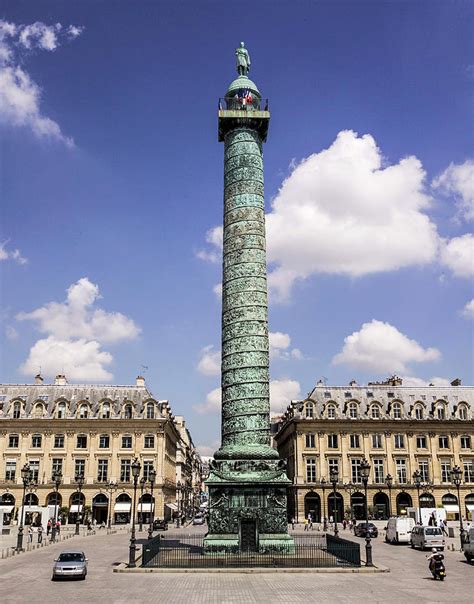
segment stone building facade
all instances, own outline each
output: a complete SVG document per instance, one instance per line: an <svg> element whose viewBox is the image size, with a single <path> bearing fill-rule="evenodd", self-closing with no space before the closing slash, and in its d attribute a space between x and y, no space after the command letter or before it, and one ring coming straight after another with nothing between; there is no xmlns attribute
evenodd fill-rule
<svg viewBox="0 0 474 604"><path fill-rule="evenodd" d="M365 457L371 465L367 501L370 515L377 518L403 513L410 507L444 507L449 519L457 519L460 513L471 521L474 510L474 387L463 387L457 379L449 387L404 387L401 379L394 376L386 381L362 387L353 382L347 387L331 387L319 382L304 401L292 401L274 428L274 441L281 457L288 460L287 472L292 484L289 500L289 515L301 521L310 513L318 521L336 514L339 520L344 516L362 518L365 513L364 491L360 474L360 463ZM451 469L459 465L463 472L459 503L456 489L451 480ZM335 497L329 480L331 468L336 468L339 474ZM412 475L417 469L421 473L420 503ZM387 487L387 474L394 479L391 488Z"/></svg>
<svg viewBox="0 0 474 604"><path fill-rule="evenodd" d="M152 467L156 472L154 491L154 518L170 518L175 510L178 497L176 474L177 449L183 447L179 427L167 401L156 399L146 386L144 378L138 377L134 386L68 384L64 376L59 375L53 384L45 384L41 376L37 376L33 385L0 385L0 506L7 522L12 520L21 505L23 490L21 469L27 461L33 472L34 483L27 490L25 510L56 504L73 523L77 512L85 512L99 523L107 521L110 514L112 522L125 523L130 522L133 497L132 461L136 456L141 464L141 477L148 480L137 491L137 516L145 522L149 520L153 505L148 478ZM52 478L54 470L62 472L62 480L57 498ZM83 494L78 493L75 478L79 473L84 476Z"/></svg>

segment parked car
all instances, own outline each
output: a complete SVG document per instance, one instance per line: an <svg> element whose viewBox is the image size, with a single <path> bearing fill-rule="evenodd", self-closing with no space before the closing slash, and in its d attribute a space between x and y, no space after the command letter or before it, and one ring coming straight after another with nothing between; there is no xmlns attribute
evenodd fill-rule
<svg viewBox="0 0 474 604"><path fill-rule="evenodd" d="M366 537L368 533L368 535L374 538L378 537L378 530L376 526L372 523L361 522L354 527L354 536Z"/></svg>
<svg viewBox="0 0 474 604"><path fill-rule="evenodd" d="M168 530L168 524L166 520L155 519L153 522L153 530Z"/></svg>
<svg viewBox="0 0 474 604"><path fill-rule="evenodd" d="M193 519L193 525L201 525L205 524L205 518L204 514L201 514L199 513L195 515Z"/></svg>
<svg viewBox="0 0 474 604"><path fill-rule="evenodd" d="M412 529L410 542L412 549L417 547L422 550L436 548L441 551L444 551L445 542L441 528L433 526L416 526Z"/></svg>
<svg viewBox="0 0 474 604"><path fill-rule="evenodd" d="M60 578L65 578L69 577L78 578L85 580L87 573L87 564L88 560L85 556L84 552L76 550L68 550L60 553L57 559L54 560L52 579L53 581Z"/></svg>
<svg viewBox="0 0 474 604"><path fill-rule="evenodd" d="M410 543L412 530L415 525L415 520L410 517L404 516L402 517L393 517L389 518L386 530L385 542L393 544Z"/></svg>
<svg viewBox="0 0 474 604"><path fill-rule="evenodd" d="M474 527L471 527L465 538L464 543L463 550L464 548L464 554L467 561L470 562L474 559Z"/></svg>

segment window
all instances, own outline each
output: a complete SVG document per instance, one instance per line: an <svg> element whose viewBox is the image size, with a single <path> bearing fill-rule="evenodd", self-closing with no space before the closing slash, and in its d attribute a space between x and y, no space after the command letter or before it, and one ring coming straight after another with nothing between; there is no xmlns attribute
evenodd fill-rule
<svg viewBox="0 0 474 604"><path fill-rule="evenodd" d="M306 460L306 481L312 483L316 482L316 459L312 458L310 458Z"/></svg>
<svg viewBox="0 0 474 604"><path fill-rule="evenodd" d="M106 482L108 478L108 460L107 460L102 459L98 460L98 479L97 477L98 482Z"/></svg>
<svg viewBox="0 0 474 604"><path fill-rule="evenodd" d="M348 391L345 392L345 396L346 398L350 398L352 397L352 393Z"/></svg>
<svg viewBox="0 0 474 604"><path fill-rule="evenodd" d="M85 476L85 459L75 459L75 476L79 475L84 476Z"/></svg>
<svg viewBox="0 0 474 604"><path fill-rule="evenodd" d="M56 473L58 472L62 474L62 470L63 462L62 458L53 458L52 461L52 476Z"/></svg>
<svg viewBox="0 0 474 604"><path fill-rule="evenodd" d="M110 418L110 404L108 403L103 403L102 408L102 414L101 414L103 419L106 419Z"/></svg>
<svg viewBox="0 0 474 604"><path fill-rule="evenodd" d="M155 405L151 402L147 404L146 409L146 418L149 419L154 419L155 415Z"/></svg>
<svg viewBox="0 0 474 604"><path fill-rule="evenodd" d="M128 459L126 460L121 460L120 477L120 481L123 482L130 482L131 462L132 461Z"/></svg>
<svg viewBox="0 0 474 604"><path fill-rule="evenodd" d="M439 436L439 448L442 449L448 449L449 447L449 440L448 436L442 435L444 436Z"/></svg>
<svg viewBox="0 0 474 604"><path fill-rule="evenodd" d="M372 434L372 448L379 449L383 448L382 447L382 435L380 434Z"/></svg>
<svg viewBox="0 0 474 604"><path fill-rule="evenodd" d="M339 473L339 460L336 458L329 458L328 461L328 476L331 476L332 471L334 470Z"/></svg>
<svg viewBox="0 0 474 604"><path fill-rule="evenodd" d="M132 417L133 412L132 409L132 405L130 404L126 404L124 410L124 418L127 419L131 419Z"/></svg>
<svg viewBox="0 0 474 604"><path fill-rule="evenodd" d="M356 448L356 449L360 448L360 435L356 434L351 434L350 437L350 448Z"/></svg>
<svg viewBox="0 0 474 604"><path fill-rule="evenodd" d="M380 413L380 407L377 405L372 405L371 408L371 415L372 419L379 419L381 414Z"/></svg>
<svg viewBox="0 0 474 604"><path fill-rule="evenodd" d="M89 409L87 404L83 404L80 406L79 413L79 418L83 419L87 418L89 413L88 414Z"/></svg>
<svg viewBox="0 0 474 604"><path fill-rule="evenodd" d="M390 398L394 398L395 396L396 395L392 392L388 392L387 395Z"/></svg>
<svg viewBox="0 0 474 604"><path fill-rule="evenodd" d="M315 448L315 435L313 434L306 434L305 437L305 444L306 448Z"/></svg>
<svg viewBox="0 0 474 604"><path fill-rule="evenodd" d="M442 461L441 464L441 482L445 483L449 483L451 480L451 462L449 461Z"/></svg>
<svg viewBox="0 0 474 604"><path fill-rule="evenodd" d="M383 459L373 459L374 481L376 484L380 484L384 483L385 478L384 475L384 463Z"/></svg>
<svg viewBox="0 0 474 604"><path fill-rule="evenodd" d="M78 434L77 437L76 448L81 449L86 449L87 447L87 435L83 434Z"/></svg>
<svg viewBox="0 0 474 604"><path fill-rule="evenodd" d="M355 483L360 483L361 481L360 469L361 461L360 459L352 459L351 462L351 470L352 482Z"/></svg>
<svg viewBox="0 0 474 604"><path fill-rule="evenodd" d="M438 405L436 411L437 419L441 420L445 420L446 418L445 408L444 405L440 404L442 405Z"/></svg>
<svg viewBox="0 0 474 604"><path fill-rule="evenodd" d="M328 448L338 449L338 435L336 434L329 434L328 437Z"/></svg>
<svg viewBox="0 0 474 604"><path fill-rule="evenodd" d="M464 467L464 482L469 483L473 483L474 481L474 471L473 462L471 461L465 461L463 465Z"/></svg>
<svg viewBox="0 0 474 604"><path fill-rule="evenodd" d="M429 482L429 462L426 460L420 460L419 463L418 467L421 479L421 481L425 483Z"/></svg>
<svg viewBox="0 0 474 604"><path fill-rule="evenodd" d="M59 419L65 418L66 414L66 403L62 402L59 402L57 406L57 412L56 417Z"/></svg>
<svg viewBox="0 0 474 604"><path fill-rule="evenodd" d="M28 462L30 467L31 475L31 479L33 483L37 483L38 482L39 470L39 460L28 460Z"/></svg>
<svg viewBox="0 0 474 604"><path fill-rule="evenodd" d="M16 472L16 460L10 460L6 459L5 480L8 481L13 481L15 480Z"/></svg>
<svg viewBox="0 0 474 604"><path fill-rule="evenodd" d="M305 404L305 414L306 418L313 418L314 416L314 407L313 403L309 402Z"/></svg>
<svg viewBox="0 0 474 604"><path fill-rule="evenodd" d="M423 419L424 415L424 409L422 405L417 405L415 408L415 419L419 420Z"/></svg>
<svg viewBox="0 0 474 604"><path fill-rule="evenodd" d="M144 460L143 463L143 477L147 480L149 480L149 476L150 472L153 468L153 461L151 460Z"/></svg>
<svg viewBox="0 0 474 604"><path fill-rule="evenodd" d="M64 448L64 434L56 434L54 438L54 448Z"/></svg>
<svg viewBox="0 0 474 604"><path fill-rule="evenodd" d="M352 418L357 418L358 416L358 407L357 403L353 403L355 402L349 404L349 417Z"/></svg>
<svg viewBox="0 0 474 604"><path fill-rule="evenodd" d="M131 449L132 447L132 436L130 435L124 435L126 436L122 436L122 448L127 449Z"/></svg>
<svg viewBox="0 0 474 604"><path fill-rule="evenodd" d="M110 439L109 435L108 435L103 434L99 436L99 448L109 448L110 443Z"/></svg>
<svg viewBox="0 0 474 604"><path fill-rule="evenodd" d="M394 403L393 406L393 412L392 410L393 418L396 419L401 419L402 417L402 407L400 403Z"/></svg>
<svg viewBox="0 0 474 604"><path fill-rule="evenodd" d="M149 448L154 448L155 444L155 440L153 435L145 435L144 440L144 448L151 449Z"/></svg>
<svg viewBox="0 0 474 604"><path fill-rule="evenodd" d="M460 405L458 411L458 415L459 419L464 420L468 419L468 415L466 406L464 405Z"/></svg>
<svg viewBox="0 0 474 604"><path fill-rule="evenodd" d="M327 407L327 418L330 419L335 419L336 417L336 409L334 405L333 404L329 404Z"/></svg>
<svg viewBox="0 0 474 604"><path fill-rule="evenodd" d="M42 418L43 414L43 410L44 408L42 403L38 403L35 405L34 412L34 417L37 418Z"/></svg>
<svg viewBox="0 0 474 604"><path fill-rule="evenodd" d="M42 435L40 434L33 434L32 437L32 445L31 443L32 448L41 448L42 442Z"/></svg>
<svg viewBox="0 0 474 604"><path fill-rule="evenodd" d="M331 392L327 391L325 391L324 394L325 398L331 398Z"/></svg>
<svg viewBox="0 0 474 604"><path fill-rule="evenodd" d="M461 448L464 449L470 449L471 447L471 437L468 435L464 435L460 437Z"/></svg>
<svg viewBox="0 0 474 604"><path fill-rule="evenodd" d="M405 484L407 481L407 476L406 463L405 459L396 459L396 465L397 479L398 483Z"/></svg>
<svg viewBox="0 0 474 604"><path fill-rule="evenodd" d="M19 435L15 434L10 434L9 436L8 447L11 448L18 448L19 444Z"/></svg>
<svg viewBox="0 0 474 604"><path fill-rule="evenodd" d="M416 440L416 445L417 449L427 449L427 440L426 435L417 435Z"/></svg>
<svg viewBox="0 0 474 604"><path fill-rule="evenodd" d="M21 412L21 403L19 402L15 402L13 406L13 419L17 419L20 418Z"/></svg>
<svg viewBox="0 0 474 604"><path fill-rule="evenodd" d="M395 434L394 437L394 445L396 449L403 449L405 446L404 435L402 434Z"/></svg>

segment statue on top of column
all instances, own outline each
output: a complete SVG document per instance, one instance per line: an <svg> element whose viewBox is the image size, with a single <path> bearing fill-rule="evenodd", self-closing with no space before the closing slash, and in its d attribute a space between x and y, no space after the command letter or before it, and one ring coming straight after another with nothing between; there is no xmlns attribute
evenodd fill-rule
<svg viewBox="0 0 474 604"><path fill-rule="evenodd" d="M244 42L241 42L239 48L237 48L235 52L237 60L237 70L239 74L246 76L250 69L251 62L250 61L250 57L248 52L244 45Z"/></svg>

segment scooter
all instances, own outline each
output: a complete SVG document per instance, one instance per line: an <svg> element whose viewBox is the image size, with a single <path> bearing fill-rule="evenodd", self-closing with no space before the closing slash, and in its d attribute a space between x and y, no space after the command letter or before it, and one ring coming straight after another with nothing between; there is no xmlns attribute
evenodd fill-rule
<svg viewBox="0 0 474 604"><path fill-rule="evenodd" d="M444 555L439 553L433 557L430 561L429 568L435 580L439 579L440 581L444 581L446 574L446 570L443 562L444 558Z"/></svg>

